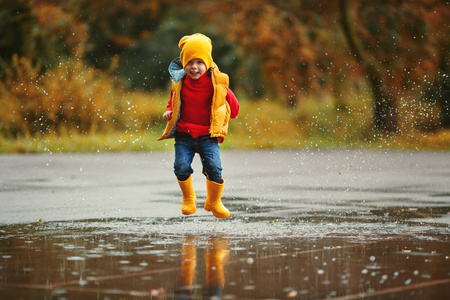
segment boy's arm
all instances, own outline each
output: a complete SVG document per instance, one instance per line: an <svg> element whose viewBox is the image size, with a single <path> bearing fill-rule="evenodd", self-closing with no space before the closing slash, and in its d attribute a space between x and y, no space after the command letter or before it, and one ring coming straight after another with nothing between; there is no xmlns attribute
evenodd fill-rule
<svg viewBox="0 0 450 300"><path fill-rule="evenodd" d="M226 99L230 106L231 112L230 118L236 118L239 112L239 104L236 97L232 91L230 90L232 89L228 89L227 92Z"/></svg>
<svg viewBox="0 0 450 300"><path fill-rule="evenodd" d="M163 119L166 123L167 122L171 120L173 115L172 108L172 89L170 95L170 96L166 110L166 111L163 115Z"/></svg>

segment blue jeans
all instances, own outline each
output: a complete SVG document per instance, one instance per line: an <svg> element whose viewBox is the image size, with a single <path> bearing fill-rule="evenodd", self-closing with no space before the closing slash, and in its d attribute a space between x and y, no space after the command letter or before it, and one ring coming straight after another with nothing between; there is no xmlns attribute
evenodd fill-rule
<svg viewBox="0 0 450 300"><path fill-rule="evenodd" d="M218 142L217 138L213 138L208 135L200 136L194 139L189 134L177 132L175 136L175 155L174 172L178 180L183 181L187 179L194 172L191 166L195 153L199 153L203 168L202 173L210 180L220 184L222 183L222 170Z"/></svg>

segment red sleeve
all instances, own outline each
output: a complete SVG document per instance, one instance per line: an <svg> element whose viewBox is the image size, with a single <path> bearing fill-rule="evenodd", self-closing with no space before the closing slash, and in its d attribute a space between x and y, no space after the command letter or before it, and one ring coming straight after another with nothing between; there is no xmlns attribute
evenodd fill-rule
<svg viewBox="0 0 450 300"><path fill-rule="evenodd" d="M168 102L168 104L166 110L166 111L170 111L174 110L172 108L172 89L170 93L170 98Z"/></svg>
<svg viewBox="0 0 450 300"><path fill-rule="evenodd" d="M239 112L239 104L236 97L232 91L230 90L232 89L228 89L226 97L226 99L230 106L231 112L230 118L236 118Z"/></svg>

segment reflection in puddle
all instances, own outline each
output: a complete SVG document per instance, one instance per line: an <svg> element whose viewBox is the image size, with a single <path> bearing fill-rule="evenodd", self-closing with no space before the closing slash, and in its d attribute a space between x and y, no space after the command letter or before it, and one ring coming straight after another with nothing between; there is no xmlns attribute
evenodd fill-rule
<svg viewBox="0 0 450 300"><path fill-rule="evenodd" d="M339 299L444 299L450 292L450 253L448 228L440 227L434 230L428 227L397 224L391 228L386 224L361 224L357 226L352 223L330 224L308 223L267 220L213 222L205 220L187 221L183 219L153 220L100 220L0 226L0 292L2 299L215 299L324 299L328 298Z"/></svg>
<svg viewBox="0 0 450 300"><path fill-rule="evenodd" d="M221 297L225 282L224 267L229 257L230 250L229 239L218 236L213 236L209 237L206 247L204 249L203 259L205 271L200 274L204 274L204 288L199 284L195 284L197 261L197 247L196 243L197 238L194 236L188 236L183 239L182 249L181 254L182 254L181 269L179 273L179 284L175 292L175 298L180 299L189 299L196 294L196 289L200 288L201 293L199 294L209 298L212 297Z"/></svg>

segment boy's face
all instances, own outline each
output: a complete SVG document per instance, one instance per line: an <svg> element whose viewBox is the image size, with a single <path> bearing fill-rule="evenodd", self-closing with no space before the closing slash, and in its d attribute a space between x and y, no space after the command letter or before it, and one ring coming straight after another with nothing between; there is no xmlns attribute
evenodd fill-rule
<svg viewBox="0 0 450 300"><path fill-rule="evenodd" d="M188 74L191 79L196 80L200 78L206 71L206 66L202 59L193 59L192 60L188 62L184 68L185 72Z"/></svg>

